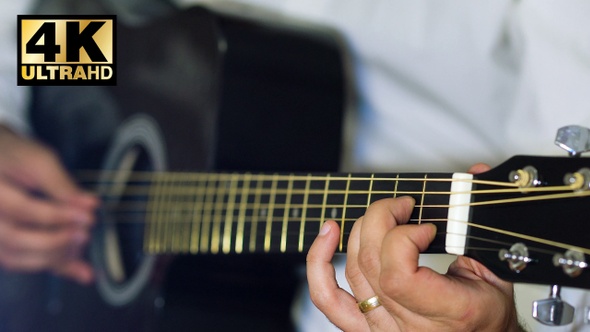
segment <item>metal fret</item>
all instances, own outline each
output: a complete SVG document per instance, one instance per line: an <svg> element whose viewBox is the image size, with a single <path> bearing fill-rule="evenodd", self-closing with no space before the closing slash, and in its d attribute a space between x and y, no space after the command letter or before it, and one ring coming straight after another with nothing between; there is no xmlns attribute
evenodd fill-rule
<svg viewBox="0 0 590 332"><path fill-rule="evenodd" d="M349 172L348 176L346 186L345 194L343 202L342 215L340 231L340 236L339 251L341 252L343 251L344 235L345 225L346 207L348 200L349 189L350 189L351 174Z"/></svg>
<svg viewBox="0 0 590 332"><path fill-rule="evenodd" d="M219 175L217 183L217 195L215 200L213 221L213 225L211 241L211 252L215 254L219 252L220 248L221 238L221 222L223 218L224 202L225 204L224 198L227 191L226 183L223 177Z"/></svg>
<svg viewBox="0 0 590 332"><path fill-rule="evenodd" d="M160 186L160 181L158 181L159 175L154 173L151 183L148 196L148 201L147 205L146 218L147 221L145 230L144 237L147 241L143 242L147 244L147 252L157 252L159 243L156 238L157 234L157 212L151 212L154 211L158 211L158 201L159 197L158 190Z"/></svg>
<svg viewBox="0 0 590 332"><path fill-rule="evenodd" d="M321 213L320 224L320 230L325 220L325 213L328 195L328 191L330 182L330 174L328 174L326 178L325 185L323 200Z"/></svg>
<svg viewBox="0 0 590 332"><path fill-rule="evenodd" d="M172 230L172 252L177 253L182 252L184 244L183 241L184 237L182 232L185 224L184 219L185 211L186 211L182 203L184 196L179 195L177 192L172 195L172 205L173 207L171 213L173 217ZM182 182L181 174L176 174L173 179L174 179L174 186L177 188L182 188Z"/></svg>
<svg viewBox="0 0 590 332"><path fill-rule="evenodd" d="M183 211L182 229L181 238L182 245L181 248L181 252L185 253L190 251L192 223L191 222L194 208L192 208L187 203L187 207ZM195 186L192 186L188 178L184 176L183 186L190 190ZM184 202L188 203L195 202L191 195L185 195L183 201Z"/></svg>
<svg viewBox="0 0 590 332"><path fill-rule="evenodd" d="M270 252L271 246L271 240L272 222L274 214L274 207L276 196L277 189L278 175L274 174L272 178L272 182L269 200L266 218L266 224L264 242L264 252Z"/></svg>
<svg viewBox="0 0 590 332"><path fill-rule="evenodd" d="M310 187L312 175L311 174L307 174L305 189L304 193L303 204L301 214L301 222L300 226L299 239L298 250L299 252L303 252L304 240L305 228L307 212L308 206L307 207Z"/></svg>
<svg viewBox="0 0 590 332"><path fill-rule="evenodd" d="M240 203L237 229L236 234L236 238L235 249L236 253L242 253L243 249L244 239L244 232L246 212L247 210L248 196L250 187L250 183L252 176L249 172L244 175L243 185L241 193L241 199Z"/></svg>
<svg viewBox="0 0 590 332"><path fill-rule="evenodd" d="M214 174L210 174L206 176L205 193L205 198L203 208L202 218L201 239L201 243L200 247L202 253L207 253L209 250L210 232L211 226L212 214L214 198L215 194L215 190L211 188L211 185L215 186L215 181Z"/></svg>
<svg viewBox="0 0 590 332"><path fill-rule="evenodd" d="M292 173L289 177L287 191L287 195L285 201L285 207L283 213L282 227L281 236L280 250L282 253L286 252L287 242L287 237L288 223L290 215L290 210L291 198L293 186L293 177Z"/></svg>
<svg viewBox="0 0 590 332"><path fill-rule="evenodd" d="M394 190L393 194L393 198L396 198L398 193L398 186L400 181L399 180L399 174L397 174L395 180Z"/></svg>
<svg viewBox="0 0 590 332"><path fill-rule="evenodd" d="M162 236L163 250L166 251L171 251L171 247L170 234L171 233L170 226L170 216L171 194L172 190L164 190L165 193L162 197L162 205L161 224L163 228ZM172 185L171 180L171 175L166 178L163 187L163 190Z"/></svg>
<svg viewBox="0 0 590 332"><path fill-rule="evenodd" d="M201 232L202 214L205 197L206 187L206 177L200 174L196 178L195 193L194 191L195 202L193 205L193 212L191 226L191 235L190 252L194 254L198 253L199 249L199 241L201 236ZM205 178L203 184L200 183Z"/></svg>
<svg viewBox="0 0 590 332"><path fill-rule="evenodd" d="M180 209L179 220L179 224L177 228L177 248L178 252L183 252L185 253L189 251L190 241L190 220L192 209L189 204L181 204L184 206ZM191 187L187 181L187 179L184 175L179 175L179 187L186 188L190 190ZM187 195L178 195L177 202L183 203L187 203L192 202L191 196Z"/></svg>
<svg viewBox="0 0 590 332"><path fill-rule="evenodd" d="M158 198L156 200L156 210L152 213L154 217L155 225L155 229L156 233L154 237L156 244L155 248L156 252L160 252L164 250L163 245L164 242L162 237L164 233L164 227L162 219L164 211L165 211L164 206L163 200L164 196L161 193L163 187L166 182L164 180L165 176L159 176L157 187Z"/></svg>
<svg viewBox="0 0 590 332"><path fill-rule="evenodd" d="M419 216L418 220L418 224L421 224L422 220L423 211L426 188L427 180L426 182L427 176L426 174L424 177L424 179L420 203Z"/></svg>
<svg viewBox="0 0 590 332"><path fill-rule="evenodd" d="M371 203L371 195L373 187L374 175L374 173L372 173L370 179L369 188L367 196L367 203L366 205L368 209L368 207ZM396 182L397 184L397 181Z"/></svg>
<svg viewBox="0 0 590 332"><path fill-rule="evenodd" d="M223 234L223 240L222 249L225 254L229 253L231 249L231 236L233 223L235 202L237 193L237 189L238 175L233 173L230 180L230 187L225 217L225 222Z"/></svg>
<svg viewBox="0 0 590 332"><path fill-rule="evenodd" d="M249 252L256 252L257 227L258 219L259 215L261 199L261 193L263 185L263 180L259 177L257 181L257 186L255 192L255 196L254 205L252 213L252 219L250 227L251 227L249 247Z"/></svg>

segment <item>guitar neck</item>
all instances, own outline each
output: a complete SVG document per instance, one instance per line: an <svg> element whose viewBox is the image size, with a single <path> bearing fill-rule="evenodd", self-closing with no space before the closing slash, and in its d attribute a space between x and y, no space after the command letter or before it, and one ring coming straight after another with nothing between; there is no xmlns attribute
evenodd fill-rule
<svg viewBox="0 0 590 332"><path fill-rule="evenodd" d="M417 202L409 223L437 223L439 234L429 249L433 253L443 253L450 193L452 174L434 173L376 174L287 174L283 173L267 174L239 173L154 173L147 176L130 178L116 203L106 204L118 222L145 220L144 249L149 253L156 254L173 253L177 254L234 253L307 253L324 220L331 219L340 223L341 233L338 251L345 253L349 234L353 224L365 211L372 202L388 197L413 196Z"/></svg>
<svg viewBox="0 0 590 332"><path fill-rule="evenodd" d="M116 243L141 242L145 251L152 254L199 254L306 253L315 239L324 221L331 218L340 224L341 232L338 252L346 252L349 234L355 221L364 214L370 204L386 197L412 196L417 201L408 223L434 223L438 229L437 235L426 252L463 255L476 259L498 276L508 281L556 284L573 287L587 288L590 281L587 270L588 240L587 217L590 213L588 182L590 178L587 158L567 158L516 156L489 171L475 176L464 173L323 174L185 173L140 173L115 171L100 178L98 190L103 200L102 209L106 248ZM115 226L116 231L129 227L129 231L111 232Z"/></svg>

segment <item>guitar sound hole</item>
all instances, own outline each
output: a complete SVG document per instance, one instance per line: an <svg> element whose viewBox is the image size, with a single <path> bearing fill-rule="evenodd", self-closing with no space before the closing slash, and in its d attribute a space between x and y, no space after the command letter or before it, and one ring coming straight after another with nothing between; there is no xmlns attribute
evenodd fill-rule
<svg viewBox="0 0 590 332"><path fill-rule="evenodd" d="M99 221L96 228L91 252L93 262L97 270L97 285L99 292L105 301L114 306L121 306L129 304L139 296L150 282L156 258L145 253L143 244L146 217L149 218L148 208L151 183L151 176L166 169L165 149L157 124L151 117L141 114L137 114L127 120L120 128L106 157L97 190L102 198L102 207L99 213Z"/></svg>

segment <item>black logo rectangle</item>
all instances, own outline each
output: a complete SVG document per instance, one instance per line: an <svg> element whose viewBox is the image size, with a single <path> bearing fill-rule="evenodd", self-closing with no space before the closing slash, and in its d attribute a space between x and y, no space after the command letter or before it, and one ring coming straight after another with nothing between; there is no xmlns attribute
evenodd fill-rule
<svg viewBox="0 0 590 332"><path fill-rule="evenodd" d="M79 15L75 16L67 15L18 15L18 62L17 79L18 85L116 85L116 15Z"/></svg>

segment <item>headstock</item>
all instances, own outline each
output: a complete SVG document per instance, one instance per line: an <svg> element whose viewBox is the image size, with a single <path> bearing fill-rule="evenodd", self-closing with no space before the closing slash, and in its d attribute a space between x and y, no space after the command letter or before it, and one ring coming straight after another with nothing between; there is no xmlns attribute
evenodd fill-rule
<svg viewBox="0 0 590 332"><path fill-rule="evenodd" d="M548 284L554 284L582 288L590 288L590 271L584 273L587 268L585 256L590 253L590 191L587 184L590 179L590 158L537 157L517 156L488 172L476 176L476 180L482 180L487 182L475 185L471 212L467 255L478 259L499 276L509 281Z"/></svg>
<svg viewBox="0 0 590 332"><path fill-rule="evenodd" d="M490 171L476 176L479 183L474 186L466 255L474 258L481 262L502 279L509 281L552 285L549 299L534 301L533 316L543 324L552 325L562 325L571 323L573 316L573 307L561 300L559 293L560 286L590 289L590 272L588 268L590 251L590 158L579 158L580 153L588 150L590 139L590 129L569 126L559 130L555 143L567 149L571 157L539 157L519 156L512 158Z"/></svg>

